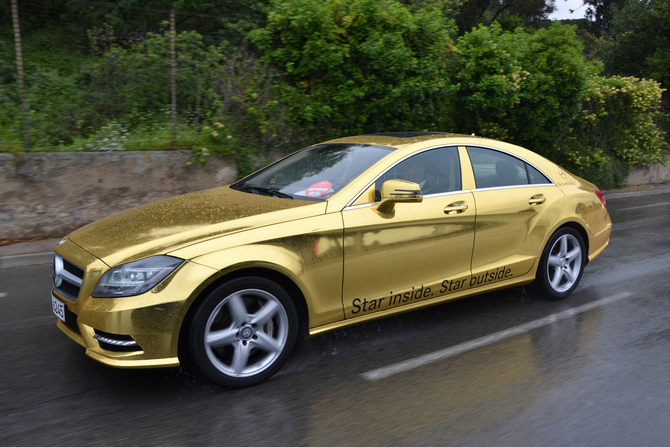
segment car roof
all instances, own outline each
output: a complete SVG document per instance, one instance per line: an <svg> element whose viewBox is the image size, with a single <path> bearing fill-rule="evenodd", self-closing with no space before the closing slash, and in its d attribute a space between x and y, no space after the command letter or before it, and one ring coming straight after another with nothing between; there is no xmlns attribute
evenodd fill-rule
<svg viewBox="0 0 670 447"><path fill-rule="evenodd" d="M478 137L454 133L434 132L417 132L410 131L406 132L375 133L346 137L324 142L327 144L336 144L340 143L355 144L370 144L398 148L419 143L427 142L433 140L442 140L455 139L462 143L464 139L473 139L482 140L482 137Z"/></svg>
<svg viewBox="0 0 670 447"><path fill-rule="evenodd" d="M492 148L513 154L538 167L546 173L546 169L552 169L553 163L544 157L528 149L511 143L479 136L454 133L432 132L393 132L389 133L376 133L340 138L328 141L320 144L354 144L386 146L397 150L399 157L403 157L411 152L435 146L449 145L468 146L479 146Z"/></svg>

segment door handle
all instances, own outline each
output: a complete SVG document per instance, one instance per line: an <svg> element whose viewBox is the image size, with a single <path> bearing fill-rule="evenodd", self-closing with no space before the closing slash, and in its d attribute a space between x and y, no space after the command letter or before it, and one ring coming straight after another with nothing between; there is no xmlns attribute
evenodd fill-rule
<svg viewBox="0 0 670 447"><path fill-rule="evenodd" d="M467 204L466 204L462 202L457 202L451 204L444 208L444 213L447 214L456 214L465 212L468 208Z"/></svg>
<svg viewBox="0 0 670 447"><path fill-rule="evenodd" d="M546 202L546 198L540 194L530 198L528 203L531 205L537 205L542 204Z"/></svg>

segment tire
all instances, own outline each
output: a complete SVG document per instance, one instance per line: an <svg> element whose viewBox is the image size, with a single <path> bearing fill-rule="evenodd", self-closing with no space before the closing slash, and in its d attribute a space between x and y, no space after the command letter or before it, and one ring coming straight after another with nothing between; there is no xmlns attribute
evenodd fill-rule
<svg viewBox="0 0 670 447"><path fill-rule="evenodd" d="M539 290L548 298L554 300L560 300L568 297L577 287L581 279L586 261L585 244L580 234L575 229L568 227L562 227L552 235L544 249L538 269L536 280Z"/></svg>
<svg viewBox="0 0 670 447"><path fill-rule="evenodd" d="M296 340L298 329L298 319L295 305L283 288L268 279L257 277L245 277L232 280L217 288L207 296L197 309L190 326L187 346L194 366L208 379L219 385L230 388L241 388L255 385L269 378L277 372L289 357Z"/></svg>

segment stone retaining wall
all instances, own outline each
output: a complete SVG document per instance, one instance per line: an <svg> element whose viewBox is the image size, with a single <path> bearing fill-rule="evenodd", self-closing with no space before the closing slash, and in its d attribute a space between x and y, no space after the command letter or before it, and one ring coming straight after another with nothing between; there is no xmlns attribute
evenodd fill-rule
<svg viewBox="0 0 670 447"><path fill-rule="evenodd" d="M237 178L236 164L212 156L203 167L187 166L192 156L190 152L160 152L64 153L41 153L25 154L18 158L8 154L0 154L0 239L16 239L27 236L44 235L60 236L104 216L139 205L180 194L229 184ZM670 155L667 164L634 169L625 183L629 186L670 182Z"/></svg>
<svg viewBox="0 0 670 447"><path fill-rule="evenodd" d="M15 239L27 236L44 235L60 236L86 224L113 213L160 199L190 192L228 184L237 178L236 164L212 156L203 167L186 166L193 156L190 152L164 151L157 152L66 153L31 153L16 157L10 154L0 154L0 238Z"/></svg>
<svg viewBox="0 0 670 447"><path fill-rule="evenodd" d="M626 186L634 186L654 184L665 183L670 182L670 155L666 155L666 165L655 164L645 167L634 168L630 173L625 183Z"/></svg>

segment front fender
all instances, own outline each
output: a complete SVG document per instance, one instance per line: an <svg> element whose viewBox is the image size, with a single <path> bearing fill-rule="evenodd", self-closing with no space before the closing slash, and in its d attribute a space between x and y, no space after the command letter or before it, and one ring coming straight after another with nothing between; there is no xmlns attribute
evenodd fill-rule
<svg viewBox="0 0 670 447"><path fill-rule="evenodd" d="M192 262L217 270L216 280L232 273L253 269L267 269L282 275L294 283L300 290L305 299L309 315L309 327L315 327L343 319L342 296L343 250L343 226L340 213L314 217L297 223L288 224L284 223L245 233L233 239L225 237L220 241L211 241L198 247L189 247L189 253L177 251L171 255L187 258ZM235 240L239 245L233 245Z"/></svg>

